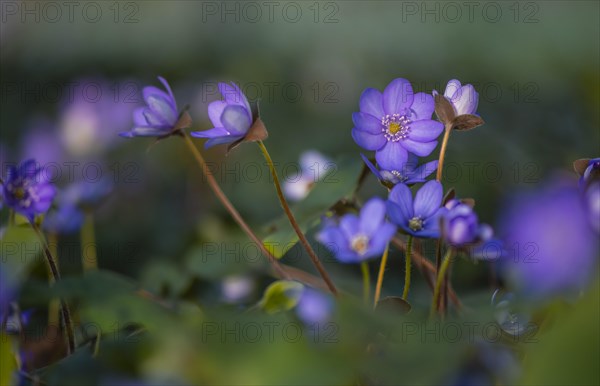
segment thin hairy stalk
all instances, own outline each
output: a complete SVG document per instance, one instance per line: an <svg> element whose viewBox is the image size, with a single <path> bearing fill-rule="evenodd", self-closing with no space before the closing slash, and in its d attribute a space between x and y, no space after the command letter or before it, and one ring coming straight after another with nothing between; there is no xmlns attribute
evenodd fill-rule
<svg viewBox="0 0 600 386"><path fill-rule="evenodd" d="M438 308L440 297L440 292L444 279L449 268L452 260L453 251L452 248L449 248L442 262L440 269L437 276L436 283L434 290L431 308L430 316L434 316Z"/></svg>
<svg viewBox="0 0 600 386"><path fill-rule="evenodd" d="M445 126L444 135L441 146L439 159L437 171L436 178L437 181L441 182L444 163L447 146L449 139L450 134L452 130L452 125L450 124L446 124Z"/></svg>
<svg viewBox="0 0 600 386"><path fill-rule="evenodd" d="M388 244L385 249L384 253L383 253L381 262L379 270L378 277L375 290L374 302L373 307L376 308L378 302L379 302L381 291L384 275L385 270L388 258L389 250L389 244Z"/></svg>
<svg viewBox="0 0 600 386"><path fill-rule="evenodd" d="M60 320L60 301L57 299L52 299L49 304L48 315L48 325L53 326L59 326ZM56 234L52 232L48 234L48 246L52 257L58 256L58 238ZM53 281L53 275L49 270L48 275L51 284ZM58 261L55 260L54 262L59 269Z"/></svg>
<svg viewBox="0 0 600 386"><path fill-rule="evenodd" d="M80 236L81 237L82 259L82 264L84 272L95 270L98 268L97 254L94 224L94 215L90 212L86 212L85 217Z"/></svg>
<svg viewBox="0 0 600 386"><path fill-rule="evenodd" d="M313 264L326 283L329 289L333 294L337 295L337 290L331 278L323 266L320 260L309 243L296 220L282 191L280 182L272 160L266 147L262 141L257 141L258 144L262 152L264 157L268 164L272 175L278 198L285 213L288 219L304 248L307 252Z"/></svg>
<svg viewBox="0 0 600 386"><path fill-rule="evenodd" d="M403 293L402 297L405 301L407 299L410 287L411 281L411 254L412 250L413 236L409 236L407 242L405 257L405 281Z"/></svg>
<svg viewBox="0 0 600 386"><path fill-rule="evenodd" d="M44 252L45 259L52 275L52 281L55 282L60 280L60 274L54 258L50 250L43 234L37 225L32 220L31 224L42 244ZM68 348L68 354L72 354L75 350L76 346L73 325L69 309L64 299L61 299L61 310L63 318L64 326L67 338Z"/></svg>
<svg viewBox="0 0 600 386"><path fill-rule="evenodd" d="M290 275L283 269L275 257L267 250L262 242L247 224L221 189L201 154L194 144L191 139L186 133L182 131L182 135L188 148L197 162L207 180L209 186L219 200L237 223L247 235L258 247L267 258L278 275L282 278L287 279L291 279Z"/></svg>
<svg viewBox="0 0 600 386"><path fill-rule="evenodd" d="M361 269L363 281L363 296L365 304L367 304L369 300L370 296L370 275L369 271L368 264L365 260L361 264Z"/></svg>

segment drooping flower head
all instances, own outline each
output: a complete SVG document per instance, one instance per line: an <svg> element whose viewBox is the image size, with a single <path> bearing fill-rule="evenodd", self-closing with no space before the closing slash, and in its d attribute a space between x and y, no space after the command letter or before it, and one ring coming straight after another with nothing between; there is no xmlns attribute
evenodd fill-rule
<svg viewBox="0 0 600 386"><path fill-rule="evenodd" d="M299 201L305 198L310 192L316 183L324 179L333 165L332 161L319 152L314 150L310 150L305 152L300 156L299 171L287 177L283 185L283 191L287 198L292 201Z"/></svg>
<svg viewBox="0 0 600 386"><path fill-rule="evenodd" d="M503 271L504 275L520 295L537 299L570 293L575 294L586 287L594 276L598 262L599 246L598 236L591 229L588 223L588 214L581 199L581 195L573 181L560 179L553 181L531 193L518 195L508 207L501 223L501 230L506 236L507 245L512 246L513 252L503 260Z"/></svg>
<svg viewBox="0 0 600 386"><path fill-rule="evenodd" d="M206 148L221 144L229 144L242 139L247 135L255 120L254 114L246 97L238 86L232 82L231 84L223 83L219 83L218 88L224 100L211 102L208 107L208 111L209 117L214 127L205 131L192 132L191 135L195 137L208 139L205 145Z"/></svg>
<svg viewBox="0 0 600 386"><path fill-rule="evenodd" d="M352 135L356 143L367 150L376 151L376 160L380 168L384 170L401 170L408 160L409 152L421 157L429 155L437 145L436 139L444 129L442 124L431 119L434 109L433 96L423 93L414 94L411 84L405 79L399 78L391 82L385 89L383 93L373 88L366 89L360 97L360 112L353 114L353 121L355 126L352 131Z"/></svg>
<svg viewBox="0 0 600 386"><path fill-rule="evenodd" d="M421 165L418 165L418 158L410 153L408 159L403 168L394 170L378 170L376 166L365 156L362 153L361 156L366 165L385 186L391 187L399 183L402 183L408 185L425 182L427 177L437 170L438 160L431 161Z"/></svg>
<svg viewBox="0 0 600 386"><path fill-rule="evenodd" d="M295 309L296 313L301 320L308 325L320 324L324 324L330 319L334 304L333 299L329 296L317 290L308 287L304 287L301 297Z"/></svg>
<svg viewBox="0 0 600 386"><path fill-rule="evenodd" d="M53 199L56 193L54 186L48 181L48 177L41 167L32 158L21 163L18 167L10 166L8 169L7 177L3 185L3 195L5 204L16 212L26 217L32 222L36 215L45 213L50 208Z"/></svg>
<svg viewBox="0 0 600 386"><path fill-rule="evenodd" d="M189 125L189 116L184 113L180 119L175 98L169 85L164 78L158 77L159 80L168 92L159 89L153 86L144 87L143 92L143 98L147 106L138 108L134 112L134 127L128 132L120 133L120 136L128 138L137 137L164 137L170 135L175 131ZM184 117L187 120L183 121Z"/></svg>
<svg viewBox="0 0 600 386"><path fill-rule="evenodd" d="M380 256L396 231L396 227L385 219L386 213L385 202L378 198L373 198L366 203L361 210L359 215L351 214L344 215L337 224L331 222L327 223L317 236L318 240L334 253L338 260L345 263L355 263Z"/></svg>
<svg viewBox="0 0 600 386"><path fill-rule="evenodd" d="M429 181L418 190L413 201L412 194L408 186L402 184L398 184L391 190L387 204L388 214L393 223L401 227L405 232L416 237L427 238L436 238L440 236L440 217L444 215L447 210L441 205L443 196L443 189L441 184L436 181Z"/></svg>
<svg viewBox="0 0 600 386"><path fill-rule="evenodd" d="M477 215L471 206L457 199L453 199L448 201L445 205L447 212L444 217L443 226L444 239L450 245L454 247L458 247L473 246L492 239L493 231L489 225L480 223Z"/></svg>
<svg viewBox="0 0 600 386"><path fill-rule="evenodd" d="M479 95L471 84L462 85L460 81L453 79L448 82L445 90L444 95L450 102L454 108L456 116L468 114L471 115L475 114L478 106Z"/></svg>

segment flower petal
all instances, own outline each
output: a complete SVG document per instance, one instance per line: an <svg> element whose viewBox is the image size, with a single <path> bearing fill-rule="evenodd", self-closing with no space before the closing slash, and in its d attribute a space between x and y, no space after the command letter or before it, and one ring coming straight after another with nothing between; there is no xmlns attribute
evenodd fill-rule
<svg viewBox="0 0 600 386"><path fill-rule="evenodd" d="M161 120L165 124L173 125L177 118L177 112L172 102L167 94L160 90L152 86L144 87L144 99L149 107Z"/></svg>
<svg viewBox="0 0 600 386"><path fill-rule="evenodd" d="M432 116L435 108L434 100L432 95L420 92L415 94L411 109L413 113L411 117L414 121L425 119L429 120Z"/></svg>
<svg viewBox="0 0 600 386"><path fill-rule="evenodd" d="M455 79L451 79L447 84L444 94L445 97L451 100L459 89L462 87L461 82Z"/></svg>
<svg viewBox="0 0 600 386"><path fill-rule="evenodd" d="M370 241L370 253L377 255L381 255L392 238L396 232L397 228L392 223L386 222L378 229L377 233L374 234Z"/></svg>
<svg viewBox="0 0 600 386"><path fill-rule="evenodd" d="M471 84L467 84L460 89L455 95L452 101L458 115L469 114L473 114L476 112L478 104L478 94L474 88Z"/></svg>
<svg viewBox="0 0 600 386"><path fill-rule="evenodd" d="M220 137L209 139L205 144L205 148L207 149L212 147L218 145L235 142L236 141L244 137L240 136L223 136L225 137Z"/></svg>
<svg viewBox="0 0 600 386"><path fill-rule="evenodd" d="M390 170L400 170L406 162L408 158L407 152L399 142L388 141L382 149L379 149L376 153L376 159L378 164L381 169Z"/></svg>
<svg viewBox="0 0 600 386"><path fill-rule="evenodd" d="M316 237L318 241L330 250L334 255L339 256L340 252L344 251L348 251L348 241L344 236L342 231L338 228L334 226L328 226L323 229L318 233Z"/></svg>
<svg viewBox="0 0 600 386"><path fill-rule="evenodd" d="M424 164L411 171L407 173L408 177L407 183L413 183L422 182L430 175L437 170L439 160L435 160ZM411 154L413 153L408 153Z"/></svg>
<svg viewBox="0 0 600 386"><path fill-rule="evenodd" d="M173 103L173 107L176 111L177 109L177 107L175 102L175 98L173 93L169 84L163 77L159 76L158 75L158 79L163 85L168 92L169 95Z"/></svg>
<svg viewBox="0 0 600 386"><path fill-rule="evenodd" d="M230 134L225 128L221 127L216 127L211 129L203 131L195 131L190 133L193 137L202 138L216 138L226 136L230 136Z"/></svg>
<svg viewBox="0 0 600 386"><path fill-rule="evenodd" d="M218 86L220 92L225 100L226 103L232 105L238 105L243 107L251 117L251 111L249 103L246 97L237 85L232 81L231 84L223 83L219 83Z"/></svg>
<svg viewBox="0 0 600 386"><path fill-rule="evenodd" d="M248 131L252 123L251 118L248 114L244 107L237 105L230 105L225 108L221 117L221 121L224 127L233 135L245 135Z"/></svg>
<svg viewBox="0 0 600 386"><path fill-rule="evenodd" d="M169 129L168 127L135 127L128 133L120 133L125 137L134 137L138 136L143 137L153 137L160 136L164 135L168 133Z"/></svg>
<svg viewBox="0 0 600 386"><path fill-rule="evenodd" d="M147 126L148 124L144 115L144 111L148 108L144 107L140 107L135 109L133 113L134 119L134 124L137 126Z"/></svg>
<svg viewBox="0 0 600 386"><path fill-rule="evenodd" d="M363 207L360 212L360 230L365 234L370 237L376 233L382 224L385 218L386 210L386 206L384 201L378 198L373 198L366 203Z"/></svg>
<svg viewBox="0 0 600 386"><path fill-rule="evenodd" d="M412 87L409 81L403 78L399 78L392 81L385 89L383 95L383 105L385 113L388 114L402 113L412 105L414 95Z"/></svg>
<svg viewBox="0 0 600 386"><path fill-rule="evenodd" d="M383 96L381 92L373 88L365 89L360 98L359 105L360 111L363 113L369 114L379 119L381 119L385 114L383 108Z"/></svg>
<svg viewBox="0 0 600 386"><path fill-rule="evenodd" d="M381 120L376 118L369 114L359 112L352 114L352 119L355 126L359 130L367 132L374 135L382 133L382 127Z"/></svg>
<svg viewBox="0 0 600 386"><path fill-rule="evenodd" d="M342 217L339 224L340 229L342 230L345 237L350 240L356 235L360 232L360 223L359 219L356 215L352 214L347 214Z"/></svg>
<svg viewBox="0 0 600 386"><path fill-rule="evenodd" d="M368 168L371 170L379 180L383 180L383 177L379 171L375 166L365 155L361 153L360 155L363 160Z"/></svg>
<svg viewBox="0 0 600 386"><path fill-rule="evenodd" d="M412 194L409 188L404 184L397 184L391 191L389 195L389 201L398 208L392 208L388 204L388 214L393 221L398 225L406 222L414 216Z"/></svg>
<svg viewBox="0 0 600 386"><path fill-rule="evenodd" d="M426 157L435 149L437 145L437 141L425 142L420 142L414 141L410 139L407 139L400 142L405 150L415 154L422 157Z"/></svg>
<svg viewBox="0 0 600 386"><path fill-rule="evenodd" d="M223 101L212 101L208 107L208 111L209 117L214 127L218 127L222 126L221 119L222 114L224 110L227 106L227 103Z"/></svg>
<svg viewBox="0 0 600 386"><path fill-rule="evenodd" d="M444 129L444 125L440 122L427 119L415 121L410 124L410 131L409 138L414 141L421 142L427 142L435 140L442 133Z"/></svg>
<svg viewBox="0 0 600 386"><path fill-rule="evenodd" d="M436 212L440 208L443 195L443 188L440 182L436 181L429 181L422 186L415 195L414 204L414 215L424 219L426 219Z"/></svg>
<svg viewBox="0 0 600 386"><path fill-rule="evenodd" d="M379 150L385 145L387 141L384 136L380 133L379 135L374 135L360 130L356 128L352 128L352 136L354 140L358 145L367 150Z"/></svg>

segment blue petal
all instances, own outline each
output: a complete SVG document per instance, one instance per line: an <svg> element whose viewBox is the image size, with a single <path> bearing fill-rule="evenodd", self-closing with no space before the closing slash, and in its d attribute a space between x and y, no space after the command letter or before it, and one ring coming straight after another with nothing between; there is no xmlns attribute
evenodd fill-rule
<svg viewBox="0 0 600 386"><path fill-rule="evenodd" d="M251 116L252 114L248 101L246 97L240 89L235 83L231 82L231 84L223 83L219 83L218 86L220 92L225 100L227 104L233 105L237 105L241 106L246 110L247 114Z"/></svg>
<svg viewBox="0 0 600 386"><path fill-rule="evenodd" d="M385 218L386 210L386 206L384 201L378 198L373 198L366 203L363 207L360 212L360 230L365 234L370 237L376 233L382 224Z"/></svg>
<svg viewBox="0 0 600 386"><path fill-rule="evenodd" d="M370 161L366 156L361 153L360 155L363 160L368 168L372 171L379 180L383 180L384 179L383 177L377 169L374 164L370 162Z"/></svg>
<svg viewBox="0 0 600 386"><path fill-rule="evenodd" d="M421 142L429 142L435 140L442 133L444 129L444 125L440 122L428 119L411 122L410 125L410 131L409 138L414 141Z"/></svg>
<svg viewBox="0 0 600 386"><path fill-rule="evenodd" d="M405 150L415 154L422 157L428 156L435 149L437 145L437 141L425 142L420 142L414 141L410 139L404 140L399 142Z"/></svg>
<svg viewBox="0 0 600 386"><path fill-rule="evenodd" d="M133 114L134 118L134 122L135 126L146 126L149 124L148 123L144 115L144 111L148 108L144 107L140 107L135 109Z"/></svg>
<svg viewBox="0 0 600 386"><path fill-rule="evenodd" d="M407 221L413 217L414 217L413 205L413 201L412 194L410 190L406 185L402 184L397 184L391 191L389 195L389 201L398 206L399 213L397 214L401 217L396 216L395 223L400 224ZM391 213L389 213L390 217L394 219Z"/></svg>
<svg viewBox="0 0 600 386"><path fill-rule="evenodd" d="M130 132L131 136L148 137L153 137L165 135L169 132L170 128L166 127L134 127Z"/></svg>
<svg viewBox="0 0 600 386"><path fill-rule="evenodd" d="M227 103L223 101L215 101L210 103L208 107L208 111L209 117L214 127L222 127L221 117L224 110L227 106Z"/></svg>
<svg viewBox="0 0 600 386"><path fill-rule="evenodd" d="M434 100L432 95L420 92L415 94L413 102L411 108L412 112L411 119L414 121L421 120L425 119L430 120L433 114L435 106Z"/></svg>
<svg viewBox="0 0 600 386"><path fill-rule="evenodd" d="M420 188L416 194L414 201L414 214L422 219L426 219L436 212L440 208L443 195L443 189L441 184L437 181L429 181Z"/></svg>
<svg viewBox="0 0 600 386"><path fill-rule="evenodd" d="M421 182L427 178L430 175L437 170L439 160L435 160L426 163L420 166L413 170L408 174L409 180L415 181L411 183Z"/></svg>
<svg viewBox="0 0 600 386"><path fill-rule="evenodd" d="M352 119L355 126L359 130L367 132L374 135L382 133L382 127L381 120L374 117L374 116L364 113L359 112L352 114Z"/></svg>
<svg viewBox="0 0 600 386"><path fill-rule="evenodd" d="M233 135L245 135L248 131L252 123L251 118L243 107L239 105L228 105L224 110L221 116L221 121L224 127Z"/></svg>
<svg viewBox="0 0 600 386"><path fill-rule="evenodd" d="M452 102L455 108L458 115L469 114L473 114L476 112L478 104L478 94L472 85L468 84L459 89L452 99Z"/></svg>
<svg viewBox="0 0 600 386"><path fill-rule="evenodd" d="M408 158L407 152L399 142L388 141L382 149L379 149L376 153L376 157L377 163L381 169L390 170L400 170L406 162Z"/></svg>
<svg viewBox="0 0 600 386"><path fill-rule="evenodd" d="M409 81L405 79L399 78L392 81L385 89L383 95L383 104L385 113L390 114L403 113L412 105L414 96L412 87Z"/></svg>
<svg viewBox="0 0 600 386"><path fill-rule="evenodd" d="M382 148L387 142L385 138L381 133L378 135L373 135L368 133L364 131L359 130L356 128L352 128L352 136L354 140L358 145L367 150L378 150Z"/></svg>
<svg viewBox="0 0 600 386"><path fill-rule="evenodd" d="M244 137L242 136L224 136L226 137L221 137L210 139L205 143L205 148L207 149L212 147L218 145L235 142L236 141Z"/></svg>
<svg viewBox="0 0 600 386"><path fill-rule="evenodd" d="M459 81L455 79L451 79L447 84L444 94L445 97L451 100L452 100L455 95L462 86L460 81Z"/></svg>
<svg viewBox="0 0 600 386"><path fill-rule="evenodd" d="M229 136L230 134L225 128L221 127L215 127L213 128L208 130L202 131L195 131L190 133L193 137L202 138L214 138L226 136Z"/></svg>
<svg viewBox="0 0 600 386"><path fill-rule="evenodd" d="M144 89L144 98L149 107L164 124L173 125L177 118L177 112L172 102L169 98L167 94L151 86Z"/></svg>
<svg viewBox="0 0 600 386"><path fill-rule="evenodd" d="M378 90L371 88L367 88L362 94L360 98L359 107L361 112L364 113L369 114L379 119L380 119L384 116L383 103L383 98L382 93Z"/></svg>
<svg viewBox="0 0 600 386"><path fill-rule="evenodd" d="M349 240L356 236L360 231L360 223L359 219L356 215L352 214L345 214L341 219L339 225L340 229L342 230L345 237Z"/></svg>
<svg viewBox="0 0 600 386"><path fill-rule="evenodd" d="M372 239L370 241L370 245L371 253L377 255L381 255L392 238L396 232L396 228L393 224L386 222L379 228L377 233L373 235Z"/></svg>

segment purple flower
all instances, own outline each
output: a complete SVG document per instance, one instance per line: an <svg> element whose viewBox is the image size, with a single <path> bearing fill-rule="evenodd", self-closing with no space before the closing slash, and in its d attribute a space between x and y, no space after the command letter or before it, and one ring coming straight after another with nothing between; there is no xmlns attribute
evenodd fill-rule
<svg viewBox="0 0 600 386"><path fill-rule="evenodd" d="M411 84L407 80L400 78L392 81L382 93L375 89L369 88L364 91L360 98L360 112L352 114L353 122L355 126L352 130L352 135L356 143L367 150L376 151L376 158L378 166L385 170L400 170L407 161L409 152L421 157L428 156L433 151L437 144L436 139L444 129L443 124L431 119L434 109L433 96L423 93L414 94Z"/></svg>
<svg viewBox="0 0 600 386"><path fill-rule="evenodd" d="M179 117L176 101L171 89L166 80L162 77L157 77L169 93L165 92L153 86L144 87L143 92L143 98L147 105L146 107L140 107L134 111L134 127L128 132L120 133L120 136L130 138L138 136L143 137L160 137L169 135L174 129L178 123Z"/></svg>
<svg viewBox="0 0 600 386"><path fill-rule="evenodd" d="M571 292L575 293L584 288L595 275L599 251L598 237L588 226L588 215L582 202L580 193L571 181L558 179L531 193L518 195L505 212L501 228L506 235L506 244L512 248L512 255L503 260L503 273L521 295L537 299Z"/></svg>
<svg viewBox="0 0 600 386"><path fill-rule="evenodd" d="M300 158L300 168L299 172L289 176L283 184L283 191L287 198L292 201L299 201L306 198L316 183L322 180L332 168L333 162L319 152L314 150L303 152Z"/></svg>
<svg viewBox="0 0 600 386"><path fill-rule="evenodd" d="M400 227L409 234L418 237L428 237L435 238L440 236L440 217L446 213L446 209L442 207L442 197L443 193L442 184L436 181L429 181L418 190L413 203L412 194L408 186L401 184L396 185L391 191L387 204L388 214L393 223Z"/></svg>
<svg viewBox="0 0 600 386"><path fill-rule="evenodd" d="M221 101L215 101L209 104L208 109L209 117L214 127L205 131L192 132L191 136L210 139L205 144L206 149L221 144L232 143L245 137L253 123L253 114L247 99L238 86L232 82L231 84L219 83L219 90L225 100Z"/></svg>
<svg viewBox="0 0 600 386"><path fill-rule="evenodd" d="M402 168L395 170L378 170L374 164L365 156L361 154L363 160L367 166L384 185L391 186L401 183L409 185L425 182L427 177L437 170L438 160L432 161L418 166L418 160L416 156L409 154L408 161Z"/></svg>
<svg viewBox="0 0 600 386"><path fill-rule="evenodd" d="M443 225L444 229L444 237L447 243L454 247L462 247L481 243L483 241L491 240L493 233L492 228L486 224L480 224L478 217L472 207L456 199L452 199L446 203L445 207L448 211L444 217Z"/></svg>
<svg viewBox="0 0 600 386"><path fill-rule="evenodd" d="M75 206L82 209L90 209L99 205L109 196L114 186L110 180L105 178L95 182L89 181L84 181L76 182L68 186L59 197L59 203L69 206Z"/></svg>
<svg viewBox="0 0 600 386"><path fill-rule="evenodd" d="M4 203L16 212L26 217L32 222L37 214L45 213L50 207L56 191L53 185L47 181L47 176L37 164L35 160L30 159L23 162L17 167L12 166L8 168L7 178L3 185Z"/></svg>
<svg viewBox="0 0 600 386"><path fill-rule="evenodd" d="M57 234L71 234L77 232L82 227L84 220L84 215L78 208L72 205L60 205L57 210L51 212L44 218L43 227L44 229Z"/></svg>
<svg viewBox="0 0 600 386"><path fill-rule="evenodd" d="M590 184L592 180L600 179L600 158L589 159L588 165L583 174L580 178L580 185L582 188Z"/></svg>
<svg viewBox="0 0 600 386"><path fill-rule="evenodd" d="M600 235L600 181L593 181L585 191L584 196L585 204L585 208L587 212L590 223L593 229Z"/></svg>
<svg viewBox="0 0 600 386"><path fill-rule="evenodd" d="M330 319L333 307L333 302L330 297L318 291L308 287L305 287L295 310L299 318L307 325L322 324L326 323Z"/></svg>
<svg viewBox="0 0 600 386"><path fill-rule="evenodd" d="M380 256L396 231L396 227L385 220L386 210L385 202L378 198L373 198L366 203L361 210L359 216L352 214L347 214L342 217L337 225L332 222L326 224L319 234L317 235L317 239L335 254L339 261L346 263L352 263L361 262L367 259Z"/></svg>
<svg viewBox="0 0 600 386"><path fill-rule="evenodd" d="M453 79L448 82L445 90L444 95L451 103L454 108L457 117L458 116L468 114L475 114L478 104L478 99L479 95L471 84L469 84L462 86L460 81Z"/></svg>

